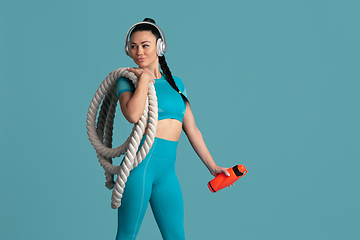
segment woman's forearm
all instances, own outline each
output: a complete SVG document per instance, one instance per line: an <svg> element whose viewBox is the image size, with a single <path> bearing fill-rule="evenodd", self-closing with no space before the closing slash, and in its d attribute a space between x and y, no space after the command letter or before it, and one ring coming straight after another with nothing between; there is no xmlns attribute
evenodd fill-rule
<svg viewBox="0 0 360 240"><path fill-rule="evenodd" d="M212 171L213 173L215 166L216 168L216 164L211 155L205 143L202 135L200 131L196 126L193 130L187 133L187 136L191 145L199 157L211 173Z"/></svg>
<svg viewBox="0 0 360 240"><path fill-rule="evenodd" d="M139 120L143 113L145 106L148 93L148 89L149 81L146 77L147 76L140 76L139 82L137 87L131 97L127 99L125 98L120 98L121 109L122 109L123 114L127 120L131 123L135 123Z"/></svg>

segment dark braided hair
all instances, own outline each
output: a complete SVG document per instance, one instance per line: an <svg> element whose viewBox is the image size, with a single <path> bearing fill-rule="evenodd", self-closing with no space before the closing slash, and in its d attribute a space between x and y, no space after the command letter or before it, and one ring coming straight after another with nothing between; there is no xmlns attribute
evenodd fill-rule
<svg viewBox="0 0 360 240"><path fill-rule="evenodd" d="M181 93L174 80L171 72L169 68L165 59L165 58L164 54L163 56L159 57L159 63L162 71L165 76L165 78L167 81L172 87L176 91L181 94L181 96L185 102L188 102L188 100L183 93ZM131 36L133 32L140 31L151 31L152 33L156 38L157 39L161 38L159 31L153 26L149 24L140 24L136 26L135 26L130 35ZM154 20L150 18L146 18L142 21L146 22L150 22L156 24Z"/></svg>

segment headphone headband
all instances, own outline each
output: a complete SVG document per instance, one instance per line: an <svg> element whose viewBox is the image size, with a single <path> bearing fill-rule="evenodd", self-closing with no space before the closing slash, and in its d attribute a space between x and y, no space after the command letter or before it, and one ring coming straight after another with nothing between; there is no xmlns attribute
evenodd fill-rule
<svg viewBox="0 0 360 240"><path fill-rule="evenodd" d="M158 55L160 56L164 55L167 50L167 46L166 42L165 37L161 29L155 24L151 22L141 21L143 22L139 22L130 27L126 35L125 44L125 53L129 56L130 56L129 47L129 39L128 39L131 32L136 26L142 24L146 24L154 26L159 32L160 34L160 38L162 39L162 43L157 43L157 49L158 47L161 49L158 49ZM160 45L162 46L159 46Z"/></svg>

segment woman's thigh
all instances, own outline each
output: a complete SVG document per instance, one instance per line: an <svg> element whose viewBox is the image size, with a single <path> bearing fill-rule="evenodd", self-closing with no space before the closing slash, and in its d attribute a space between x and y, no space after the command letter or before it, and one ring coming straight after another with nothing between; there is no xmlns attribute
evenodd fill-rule
<svg viewBox="0 0 360 240"><path fill-rule="evenodd" d="M151 159L149 155L148 157L144 159L142 163L137 167L131 171L126 183L124 190L123 196L121 200L121 205L118 209L118 228L117 239L135 239L138 233L148 205L151 193L152 183L152 175L148 168Z"/></svg>
<svg viewBox="0 0 360 240"><path fill-rule="evenodd" d="M154 182L152 189L152 192L150 200L151 207L160 230L164 240L170 239L173 240L181 240L185 239L184 226L184 214L183 199L180 185L174 170L173 172L169 172L159 181Z"/></svg>

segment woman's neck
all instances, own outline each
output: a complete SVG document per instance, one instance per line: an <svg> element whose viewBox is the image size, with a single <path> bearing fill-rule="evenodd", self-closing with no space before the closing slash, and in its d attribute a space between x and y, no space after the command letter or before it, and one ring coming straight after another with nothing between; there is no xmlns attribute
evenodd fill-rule
<svg viewBox="0 0 360 240"><path fill-rule="evenodd" d="M162 76L160 71L158 67L155 71L154 73L153 71L153 74L155 78L156 79L160 79Z"/></svg>
<svg viewBox="0 0 360 240"><path fill-rule="evenodd" d="M148 67L143 69L146 70L147 70L152 73L155 79L160 79L162 76L161 71L160 73L159 67L152 68Z"/></svg>
<svg viewBox="0 0 360 240"><path fill-rule="evenodd" d="M147 70L152 73L155 79L160 79L162 77L161 73L159 69L159 63L160 62L156 61L154 62L146 67L146 68L143 69L146 70Z"/></svg>

